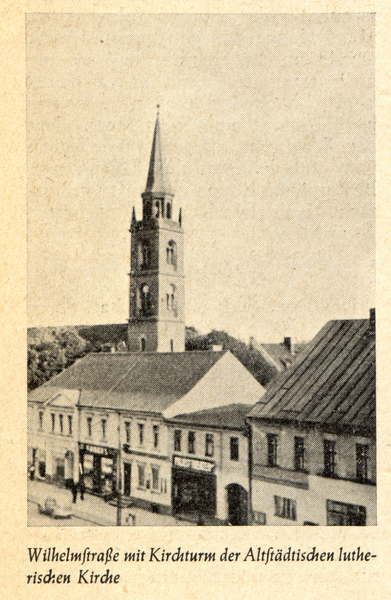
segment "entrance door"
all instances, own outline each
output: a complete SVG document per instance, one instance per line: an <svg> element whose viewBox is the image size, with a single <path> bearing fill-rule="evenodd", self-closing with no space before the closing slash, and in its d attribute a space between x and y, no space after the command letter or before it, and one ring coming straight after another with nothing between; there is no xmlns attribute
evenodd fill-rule
<svg viewBox="0 0 391 600"><path fill-rule="evenodd" d="M93 492L100 494L101 492L101 481L102 477L101 458L103 458L99 455L95 454L93 456Z"/></svg>
<svg viewBox="0 0 391 600"><path fill-rule="evenodd" d="M131 494L131 464L127 463L124 463L124 495L126 496L130 496Z"/></svg>
<svg viewBox="0 0 391 600"><path fill-rule="evenodd" d="M234 525L238 526L243 525L247 525L247 493L245 489L241 486L237 484L232 484L227 486L228 504L228 521L230 525Z"/></svg>

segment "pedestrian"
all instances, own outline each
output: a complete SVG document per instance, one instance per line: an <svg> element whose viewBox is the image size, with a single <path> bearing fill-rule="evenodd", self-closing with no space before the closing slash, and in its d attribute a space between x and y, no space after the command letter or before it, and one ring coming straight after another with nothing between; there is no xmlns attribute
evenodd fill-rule
<svg viewBox="0 0 391 600"><path fill-rule="evenodd" d="M35 475L35 467L34 463L32 463L29 469L30 480L33 481L34 481Z"/></svg>
<svg viewBox="0 0 391 600"><path fill-rule="evenodd" d="M77 484L73 479L72 481L71 487L72 495L72 502L76 504L77 498Z"/></svg>
<svg viewBox="0 0 391 600"><path fill-rule="evenodd" d="M79 481L80 498L83 502L84 498L85 487L84 482L84 478L82 475Z"/></svg>

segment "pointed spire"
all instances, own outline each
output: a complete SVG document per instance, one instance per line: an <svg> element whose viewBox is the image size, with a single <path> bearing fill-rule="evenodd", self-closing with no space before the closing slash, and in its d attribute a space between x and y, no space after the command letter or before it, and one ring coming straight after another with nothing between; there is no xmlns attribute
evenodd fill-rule
<svg viewBox="0 0 391 600"><path fill-rule="evenodd" d="M159 105L157 105L157 115L153 139L150 161L148 174L145 192L158 193L163 193L172 195L172 191L168 180L167 171L166 173L164 158L162 149L159 116Z"/></svg>
<svg viewBox="0 0 391 600"><path fill-rule="evenodd" d="M136 216L135 207L133 207L132 216L132 225L136 220Z"/></svg>

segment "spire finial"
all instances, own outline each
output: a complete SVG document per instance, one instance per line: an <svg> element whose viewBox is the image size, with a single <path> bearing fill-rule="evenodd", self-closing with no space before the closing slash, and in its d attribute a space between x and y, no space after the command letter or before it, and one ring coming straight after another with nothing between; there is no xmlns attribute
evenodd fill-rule
<svg viewBox="0 0 391 600"><path fill-rule="evenodd" d="M160 104L157 104L157 117L159 117L160 109Z"/></svg>

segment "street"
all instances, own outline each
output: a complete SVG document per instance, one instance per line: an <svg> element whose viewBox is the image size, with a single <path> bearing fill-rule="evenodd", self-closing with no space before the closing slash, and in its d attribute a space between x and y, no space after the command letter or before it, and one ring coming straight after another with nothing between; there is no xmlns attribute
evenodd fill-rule
<svg viewBox="0 0 391 600"><path fill-rule="evenodd" d="M38 513L38 505L36 502L28 501L27 521L28 527L68 527L95 526L99 525L96 522L92 523L90 521L74 516L68 519L54 519L46 515Z"/></svg>

